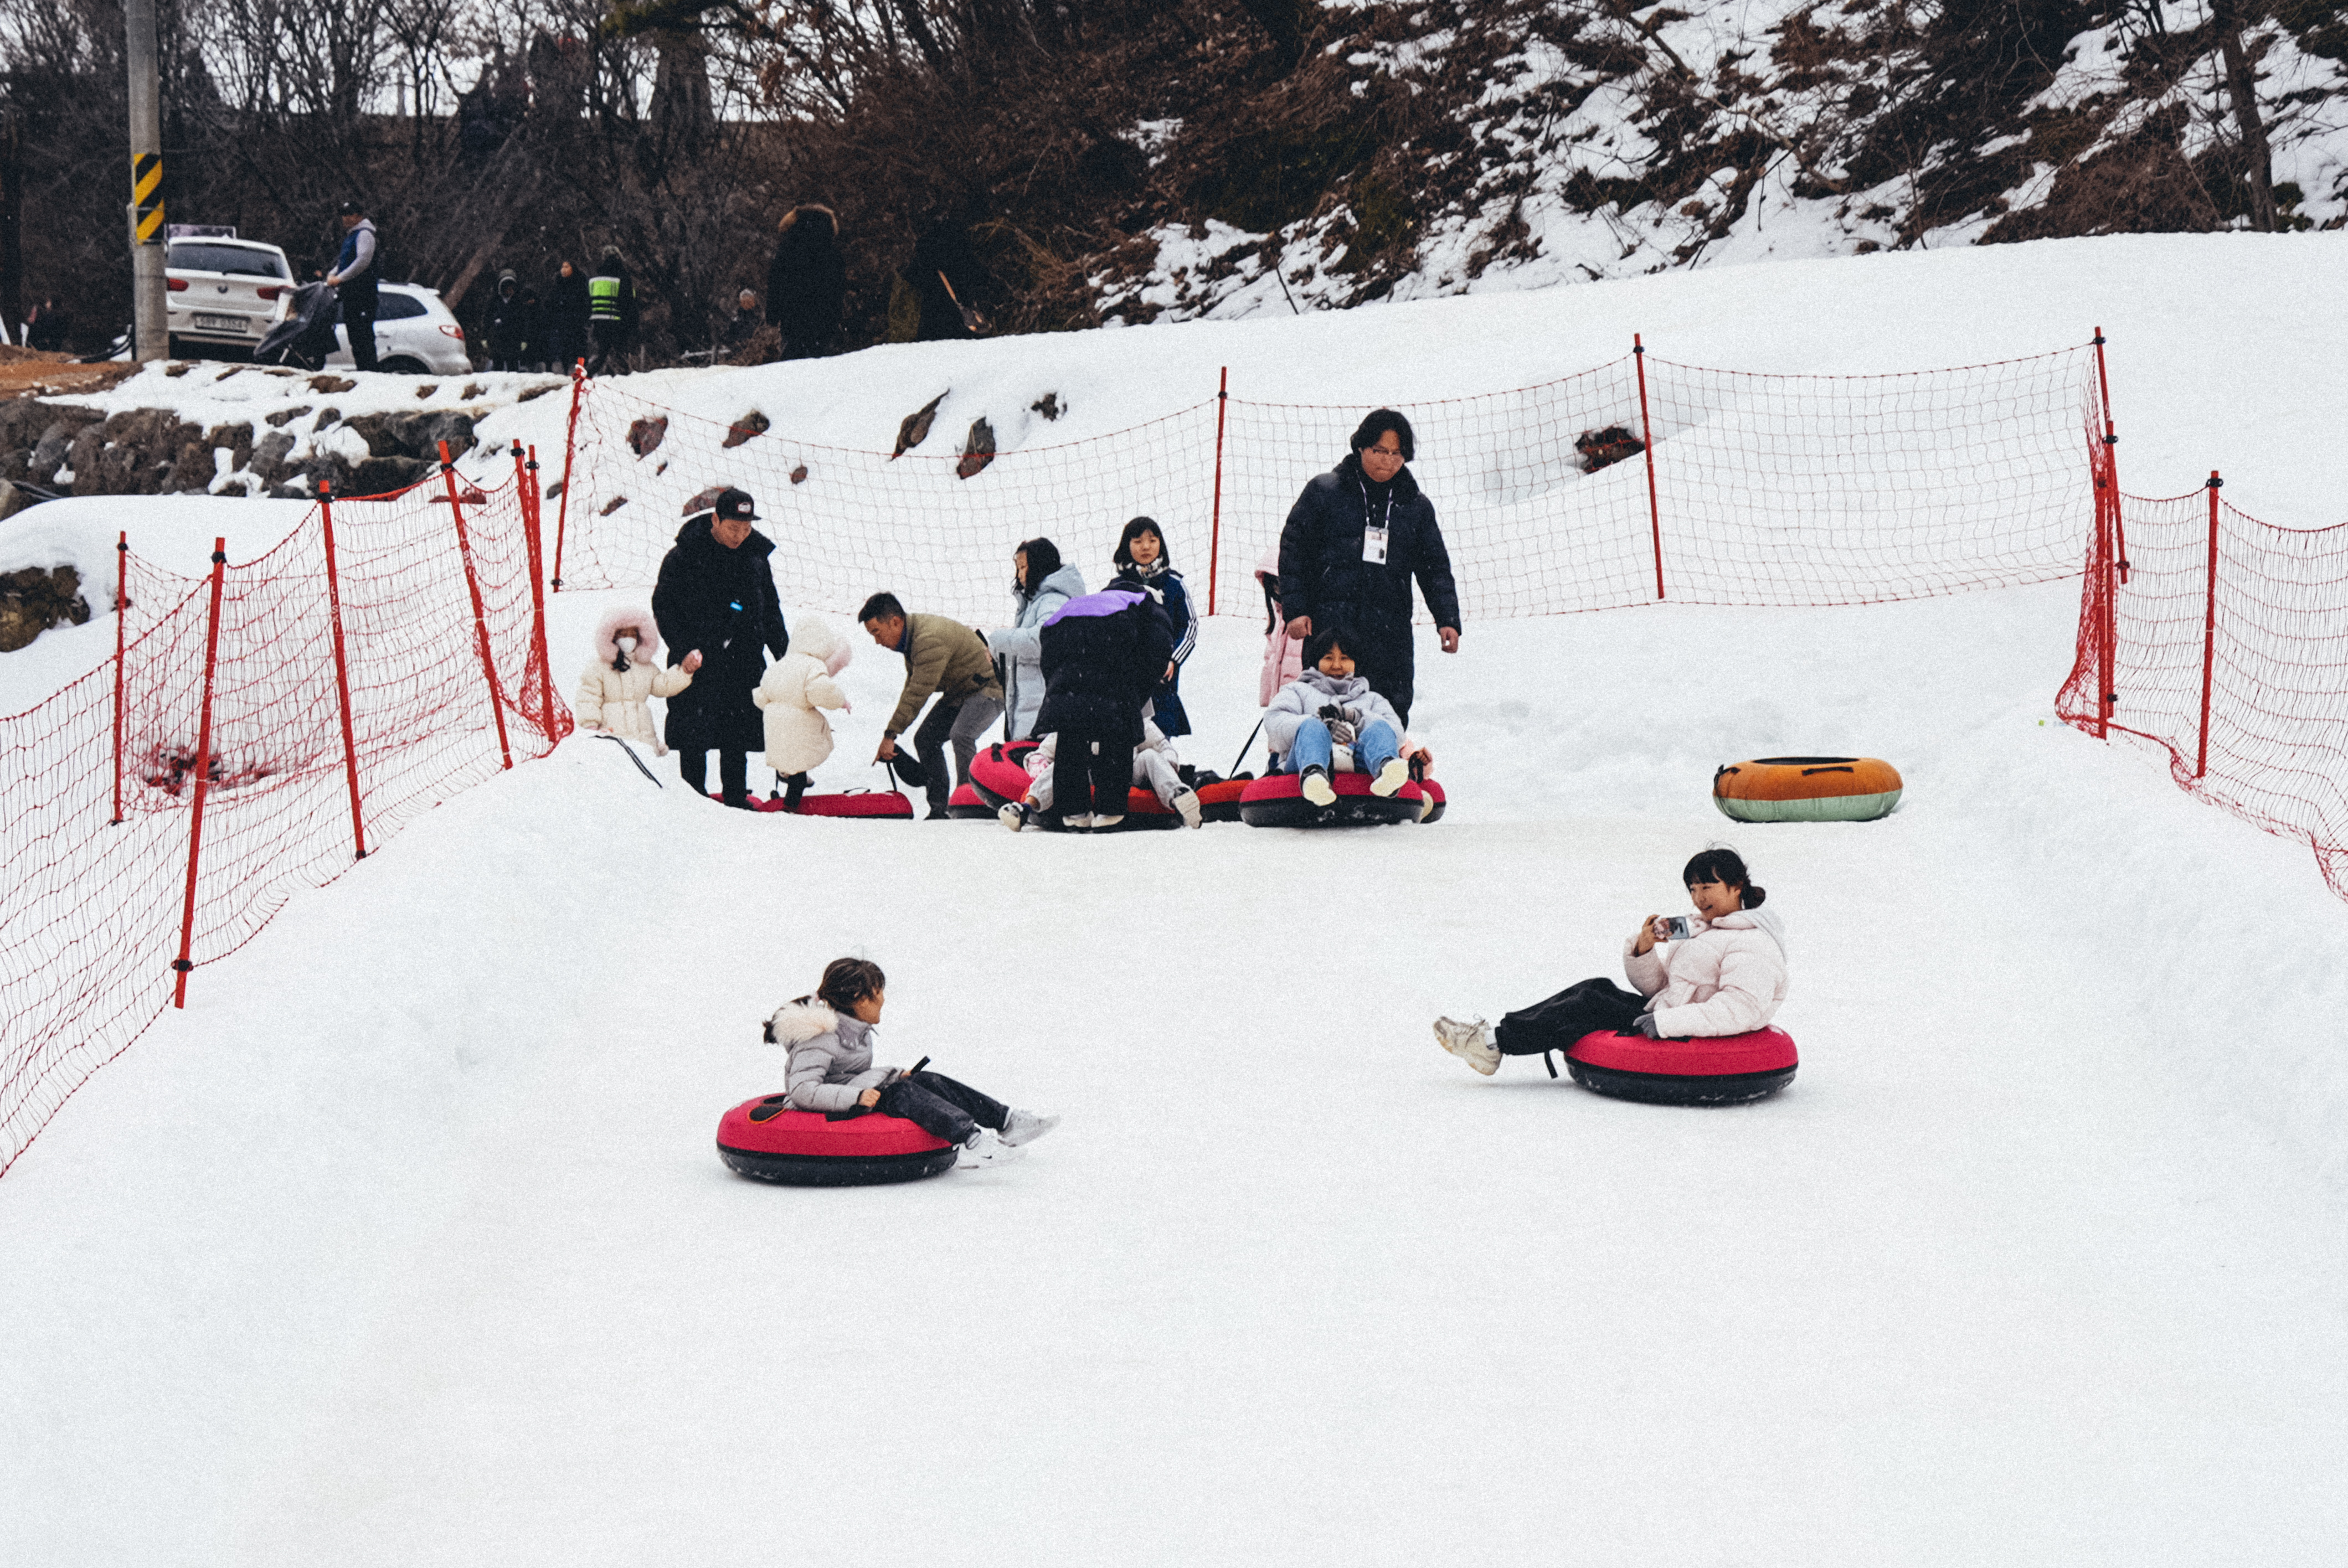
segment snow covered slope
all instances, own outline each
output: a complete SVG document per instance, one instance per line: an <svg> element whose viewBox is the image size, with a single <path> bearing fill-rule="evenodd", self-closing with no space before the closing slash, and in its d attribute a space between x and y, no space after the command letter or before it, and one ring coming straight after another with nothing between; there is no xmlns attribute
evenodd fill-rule
<svg viewBox="0 0 2348 1568"><path fill-rule="evenodd" d="M1837 611L1654 609L1472 626L1458 656L1422 650L1419 712L1457 804L1440 825L1313 835L1242 828L1084 841L968 825L743 819L649 784L592 737L456 799L195 979L190 1004L88 1084L0 1185L0 1561L52 1563L814 1562L953 1556L1053 1563L2336 1563L2347 1546L2348 1057L2343 913L2296 848L2181 797L2157 771L2052 722L2076 602L2064 585ZM2311 441L2342 363L2277 331L2294 295L2332 343L2338 240L2055 245L1735 272L1268 325L1193 327L876 354L754 373L839 429L903 414L946 384L979 402L1063 386L1099 430L1224 361L1325 400L1485 386L1653 319L1756 369L1889 368L2039 347L2074 291L2132 311L2142 357L2116 361L2132 486L2177 488L2216 461L2331 519L2342 458ZM1706 1114L1607 1102L1516 1062L1488 1082L1437 1050L1428 1018L1517 1007L1615 965L1635 919L1678 905L1680 864L1711 840L1739 845L1788 923L1802 1075L1774 1102ZM896 1189L814 1194L732 1178L710 1147L720 1112L781 1081L758 1020L850 950L890 970L886 1048L1067 1118L1022 1164ZM1735 827L1706 799L1716 763L1799 748L1887 755L1909 781L1900 813L1873 825ZM1254 718L1255 621L1222 617L1185 676L1200 764L1224 767ZM862 784L900 667L860 646L827 787ZM209 538L227 503L82 502L46 524ZM606 593L556 599L556 674L572 676ZM2272 373L2225 380L2186 330L2206 318ZM679 375L679 400L736 389Z"/></svg>

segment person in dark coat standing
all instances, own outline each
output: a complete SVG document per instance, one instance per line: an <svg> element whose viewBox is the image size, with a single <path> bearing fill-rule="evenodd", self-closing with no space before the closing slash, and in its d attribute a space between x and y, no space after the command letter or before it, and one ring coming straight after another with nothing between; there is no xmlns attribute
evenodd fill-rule
<svg viewBox="0 0 2348 1568"><path fill-rule="evenodd" d="M1173 637L1165 610L1146 589L1120 579L1101 591L1069 600L1045 622L1040 638L1046 693L1036 722L1037 733L1057 733L1052 776L1055 804L1064 825L1081 829L1115 827L1125 815L1136 748L1143 738L1142 710L1171 657Z"/></svg>
<svg viewBox="0 0 2348 1568"><path fill-rule="evenodd" d="M984 324L977 313L986 274L969 242L966 228L955 220L941 220L928 226L915 241L907 279L918 296L920 313L917 342L967 339L976 335L976 326Z"/></svg>
<svg viewBox="0 0 2348 1568"><path fill-rule="evenodd" d="M567 375L591 351L589 281L574 263L565 259L560 265L544 313L544 326L551 368Z"/></svg>
<svg viewBox="0 0 2348 1568"><path fill-rule="evenodd" d="M1301 640L1327 626L1344 627L1360 675L1408 722L1415 685L1411 584L1415 579L1437 627L1443 652L1457 651L1460 620L1457 590L1435 510L1406 465L1415 456L1415 438L1406 416L1389 408L1368 414L1352 436L1350 453L1334 470L1312 479L1292 508L1282 534L1279 559L1280 600L1290 637Z"/></svg>
<svg viewBox="0 0 2348 1568"><path fill-rule="evenodd" d="M730 487L717 494L711 511L688 517L662 564L653 599L653 611L672 665L697 648L705 660L691 686L668 701L665 740L678 756L680 777L696 794L706 794L706 752L719 752L722 796L728 806L747 807L747 755L765 747L764 720L752 697L764 673L767 654L783 658L789 643L769 560L774 543L751 527L757 519L752 496Z"/></svg>
<svg viewBox="0 0 2348 1568"><path fill-rule="evenodd" d="M641 311L633 282L616 248L606 246L595 274L589 281L590 322L594 350L588 367L590 375L626 373L625 356L635 342Z"/></svg>
<svg viewBox="0 0 2348 1568"><path fill-rule="evenodd" d="M484 339L489 370L509 372L521 370L530 342L537 334L533 310L523 301L517 275L510 270L500 271L484 321Z"/></svg>
<svg viewBox="0 0 2348 1568"><path fill-rule="evenodd" d="M379 273L376 231L358 202L345 201L339 210L345 235L335 263L324 281L337 289L342 321L346 330L355 368L367 373L377 369L378 362L374 330L379 302Z"/></svg>
<svg viewBox="0 0 2348 1568"><path fill-rule="evenodd" d="M1173 640L1169 660L1151 695L1154 721L1161 733L1170 739L1192 733L1178 690L1181 666L1196 647L1197 623L1180 572L1173 569L1161 529L1151 518L1138 517L1128 522L1113 557L1119 580L1143 588L1164 607Z"/></svg>
<svg viewBox="0 0 2348 1568"><path fill-rule="evenodd" d="M779 237L767 279L767 320L779 330L783 340L781 358L788 360L819 356L836 351L840 332L846 284L844 261L838 242L838 218L831 209L819 204L802 203L785 215L779 225Z"/></svg>

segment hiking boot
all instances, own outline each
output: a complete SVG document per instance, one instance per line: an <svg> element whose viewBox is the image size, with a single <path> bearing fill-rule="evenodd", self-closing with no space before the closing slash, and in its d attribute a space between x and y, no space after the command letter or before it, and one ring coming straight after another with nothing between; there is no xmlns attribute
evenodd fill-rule
<svg viewBox="0 0 2348 1568"><path fill-rule="evenodd" d="M1369 786L1372 794L1381 797L1392 797L1408 780L1408 766L1400 757L1393 757L1384 763Z"/></svg>
<svg viewBox="0 0 2348 1568"><path fill-rule="evenodd" d="M1195 790L1185 788L1175 794L1170 803L1188 828L1198 828L1203 825L1202 807Z"/></svg>
<svg viewBox="0 0 2348 1568"><path fill-rule="evenodd" d="M1433 1027L1438 1041L1446 1050L1460 1058L1479 1073L1488 1076L1496 1071L1500 1061L1500 1053L1484 1020L1464 1022L1447 1018L1437 1019Z"/></svg>
<svg viewBox="0 0 2348 1568"><path fill-rule="evenodd" d="M1002 1141L1008 1147L1018 1148L1045 1135L1059 1123L1061 1117L1056 1115L1042 1115L1024 1110L1011 1109L1000 1134Z"/></svg>
<svg viewBox="0 0 2348 1568"><path fill-rule="evenodd" d="M1336 794L1323 768L1316 764L1304 768L1300 785L1300 794L1316 807L1327 807L1334 804L1336 799Z"/></svg>
<svg viewBox="0 0 2348 1568"><path fill-rule="evenodd" d="M957 1166L984 1166L1004 1163L1018 1157L1021 1151L1004 1142L995 1130L982 1127L977 1129L959 1148Z"/></svg>

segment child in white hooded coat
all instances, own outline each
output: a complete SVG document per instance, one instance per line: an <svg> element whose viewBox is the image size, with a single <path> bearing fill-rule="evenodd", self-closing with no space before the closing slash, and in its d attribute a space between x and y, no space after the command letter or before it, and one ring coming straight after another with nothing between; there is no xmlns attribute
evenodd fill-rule
<svg viewBox="0 0 2348 1568"><path fill-rule="evenodd" d="M767 762L786 783L788 804L795 810L808 784L808 774L829 757L834 745L831 730L820 709L849 710L848 699L835 679L850 661L853 651L846 637L830 622L819 617L807 617L797 627L788 654L767 668L752 699L763 713Z"/></svg>
<svg viewBox="0 0 2348 1568"><path fill-rule="evenodd" d="M595 635L596 657L582 674L573 704L580 726L653 747L656 757L668 753L646 703L649 697L671 698L686 690L703 660L698 649L690 652L679 666L663 666L657 656L661 643L653 613L638 606L622 606L607 611L599 620Z"/></svg>

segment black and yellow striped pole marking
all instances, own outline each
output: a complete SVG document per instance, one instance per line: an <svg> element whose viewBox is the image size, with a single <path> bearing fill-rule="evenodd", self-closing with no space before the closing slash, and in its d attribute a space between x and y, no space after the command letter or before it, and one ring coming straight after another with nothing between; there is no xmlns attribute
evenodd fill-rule
<svg viewBox="0 0 2348 1568"><path fill-rule="evenodd" d="M162 177L162 158L157 151L132 154L133 186L136 239L140 245L160 243L165 217L160 188Z"/></svg>

